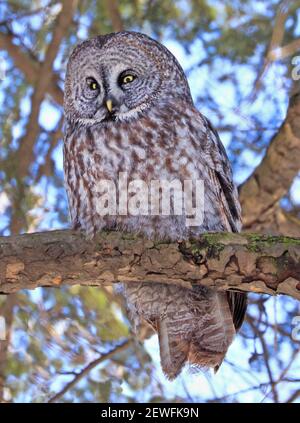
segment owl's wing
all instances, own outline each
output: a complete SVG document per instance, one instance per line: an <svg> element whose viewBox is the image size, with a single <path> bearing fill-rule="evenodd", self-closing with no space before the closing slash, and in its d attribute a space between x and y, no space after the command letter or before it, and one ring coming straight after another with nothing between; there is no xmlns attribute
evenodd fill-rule
<svg viewBox="0 0 300 423"><path fill-rule="evenodd" d="M227 297L230 309L233 319L233 323L236 331L238 331L242 325L243 321L244 321L245 315L247 308L247 293L239 292L235 292L227 291Z"/></svg>
<svg viewBox="0 0 300 423"><path fill-rule="evenodd" d="M241 230L242 223L241 218L241 209L238 197L237 189L233 181L233 177L230 163L223 145L217 132L210 122L206 117L202 116L206 127L206 133L208 145L207 146L211 160L209 164L211 168L210 171L217 188L219 188L219 195L221 212L225 214L227 222L228 231L237 232Z"/></svg>
<svg viewBox="0 0 300 423"><path fill-rule="evenodd" d="M238 193L235 185L233 181L231 166L224 147L217 132L208 119L202 116L206 127L206 135L208 143L208 147L210 154L210 173L218 192L219 201L218 204L221 209L221 214L227 223L224 227L228 227L228 231L237 232L241 230L242 223L241 218L241 209L238 197ZM243 322L247 306L247 294L240 292L233 292L227 291L227 296L236 331L240 328Z"/></svg>

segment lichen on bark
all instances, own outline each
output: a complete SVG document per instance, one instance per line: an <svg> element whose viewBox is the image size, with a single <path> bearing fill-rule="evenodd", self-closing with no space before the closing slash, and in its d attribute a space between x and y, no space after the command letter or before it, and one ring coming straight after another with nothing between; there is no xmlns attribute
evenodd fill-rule
<svg viewBox="0 0 300 423"><path fill-rule="evenodd" d="M230 289L271 294L284 293L300 299L300 240L296 238L280 237L243 233L207 233L197 239L174 243L150 241L136 235L104 231L98 234L94 240L87 240L82 233L66 230L22 235L11 237L0 237L0 293L8 294L23 289L33 289L39 286L54 287L77 284L98 286L120 282L127 283L143 282L175 284L191 288L194 284L200 284L220 290Z"/></svg>

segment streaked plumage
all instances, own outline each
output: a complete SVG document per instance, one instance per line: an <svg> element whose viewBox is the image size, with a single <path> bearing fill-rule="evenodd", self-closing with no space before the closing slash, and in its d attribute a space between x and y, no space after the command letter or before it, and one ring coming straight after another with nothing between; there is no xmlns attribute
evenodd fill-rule
<svg viewBox="0 0 300 423"><path fill-rule="evenodd" d="M66 128L64 151L64 162L67 190L73 227L83 229L90 236L104 228L130 232L139 232L152 239L182 240L209 231L239 231L241 227L240 208L229 162L218 135L209 122L194 106L184 72L174 57L165 47L142 34L123 32L96 37L79 45L72 54L68 64L65 89L65 106ZM155 328L159 336L162 368L169 379L177 376L186 362L204 367L219 367L243 319L246 307L246 295L238 293L221 293L202 287L196 287L192 290L161 284L144 284L124 286L124 291L132 318L136 322L144 318ZM103 179L116 181L120 172L127 172L129 180L137 178L147 182L154 179L204 179L205 209L203 224L197 227L186 227L184 216L100 216L97 207L99 200L98 182ZM129 70L135 75L134 80L128 87L120 85L120 77ZM87 78L93 78L100 88L97 93L90 92L87 86ZM115 107L109 114L106 103L109 98Z"/></svg>

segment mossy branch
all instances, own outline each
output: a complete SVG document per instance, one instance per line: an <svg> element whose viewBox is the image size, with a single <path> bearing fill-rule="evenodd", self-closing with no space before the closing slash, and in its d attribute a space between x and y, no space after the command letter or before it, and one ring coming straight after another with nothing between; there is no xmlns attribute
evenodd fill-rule
<svg viewBox="0 0 300 423"><path fill-rule="evenodd" d="M33 289L37 287L57 287L76 284L98 286L119 282L130 283L142 282L175 284L190 287L194 284L201 284L223 290L229 289L271 294L286 294L300 300L300 239L278 236L269 236L253 234L212 233L204 234L200 239L179 243L155 242L137 236L115 232L102 232L92 241L87 240L80 232L66 230L30 234L8 237L0 237L0 293L9 294L24 289Z"/></svg>

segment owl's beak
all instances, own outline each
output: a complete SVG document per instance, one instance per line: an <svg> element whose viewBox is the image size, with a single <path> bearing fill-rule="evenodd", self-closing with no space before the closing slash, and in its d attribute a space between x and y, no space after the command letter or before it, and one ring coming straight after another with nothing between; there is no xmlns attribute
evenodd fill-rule
<svg viewBox="0 0 300 423"><path fill-rule="evenodd" d="M113 108L113 104L111 99L107 99L109 100L106 100L106 106L109 112L110 113L111 113Z"/></svg>

